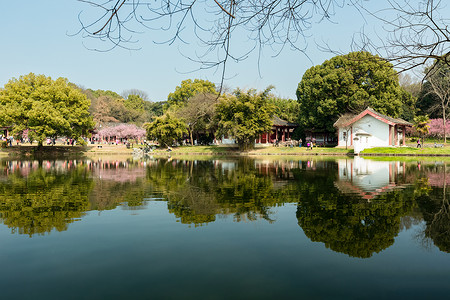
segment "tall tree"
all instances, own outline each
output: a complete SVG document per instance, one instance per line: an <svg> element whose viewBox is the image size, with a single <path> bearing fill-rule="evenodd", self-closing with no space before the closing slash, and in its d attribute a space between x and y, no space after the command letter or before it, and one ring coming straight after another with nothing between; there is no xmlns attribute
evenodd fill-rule
<svg viewBox="0 0 450 300"><path fill-rule="evenodd" d="M194 145L193 138L194 132L205 131L211 129L213 120L215 113L215 106L218 100L217 95L208 93L203 93L195 95L188 100L186 105L180 109L176 111L177 116L185 120L188 127L191 145Z"/></svg>
<svg viewBox="0 0 450 300"><path fill-rule="evenodd" d="M427 84L424 84L424 89L427 94L433 94L437 101L430 107L430 111L440 111L443 123L443 127L444 143L446 143L446 121L447 119L450 101L450 66L439 61L436 61L434 65L429 67L426 71L426 75L425 79Z"/></svg>
<svg viewBox="0 0 450 300"><path fill-rule="evenodd" d="M218 135L230 135L235 138L239 146L240 150L248 150L254 147L255 139L262 133L270 131L272 126L272 119L274 111L274 106L268 102L269 93L272 87L268 87L264 92L258 93L253 89L245 92L238 89L231 95L227 95L221 98L216 109L216 115L218 122Z"/></svg>
<svg viewBox="0 0 450 300"><path fill-rule="evenodd" d="M153 122L144 124L144 128L147 130L147 139L156 139L160 144L160 146L172 146L173 142L182 138L183 134L187 134L187 128L185 122L175 117L170 113L166 113L165 115L156 118Z"/></svg>
<svg viewBox="0 0 450 300"><path fill-rule="evenodd" d="M198 94L203 93L208 93L217 95L218 94L215 88L215 84L207 80L195 79L193 80L189 79L181 82L181 85L176 87L175 91L168 95L168 101L167 101L170 106L176 105L181 106L185 105L190 98Z"/></svg>
<svg viewBox="0 0 450 300"><path fill-rule="evenodd" d="M88 110L90 102L82 92L64 78L52 79L43 75L36 75L30 72L30 74L11 79L0 92L0 119L4 125L12 125L14 133L20 135L23 131L28 130L28 136L33 139L37 140L40 147L48 136L55 137L59 135L77 138L88 133L92 129L94 124Z"/></svg>
<svg viewBox="0 0 450 300"><path fill-rule="evenodd" d="M404 93L398 82L397 74L392 65L379 57L366 52L353 52L346 55L336 56L320 65L308 69L303 76L297 90L297 96L300 106L300 122L303 127L333 131L333 123L338 119L339 115L349 112L358 113L369 106L381 113L393 117L399 117L402 112Z"/></svg>
<svg viewBox="0 0 450 300"><path fill-rule="evenodd" d="M424 144L424 138L426 134L428 134L430 126L428 125L429 121L429 117L427 115L423 116L424 115L419 115L414 118L413 122L415 130L419 133L421 139Z"/></svg>

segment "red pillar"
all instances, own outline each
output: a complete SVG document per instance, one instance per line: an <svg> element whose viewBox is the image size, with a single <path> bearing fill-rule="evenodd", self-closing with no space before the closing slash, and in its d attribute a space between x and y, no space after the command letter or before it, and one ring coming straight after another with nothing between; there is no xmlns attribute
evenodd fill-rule
<svg viewBox="0 0 450 300"><path fill-rule="evenodd" d="M406 128L407 127L403 126L402 135L403 139L403 143L402 143L404 147L406 144Z"/></svg>

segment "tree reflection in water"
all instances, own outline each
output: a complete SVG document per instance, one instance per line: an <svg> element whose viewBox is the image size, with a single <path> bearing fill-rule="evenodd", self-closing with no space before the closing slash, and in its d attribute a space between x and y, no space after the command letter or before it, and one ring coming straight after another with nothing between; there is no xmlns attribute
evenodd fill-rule
<svg viewBox="0 0 450 300"><path fill-rule="evenodd" d="M63 231L67 229L68 224L82 217L89 206L88 196L93 186L93 181L84 165L71 161L70 165L63 166L63 163L35 161L19 163L12 168L7 168L5 163L2 167L0 186L0 221L11 229L13 233L27 234L31 237L35 234L42 235L53 230Z"/></svg>
<svg viewBox="0 0 450 300"><path fill-rule="evenodd" d="M421 175L422 176L417 179L416 184L419 188L415 189L418 191L416 200L422 213L425 226L422 235L425 245L427 239L431 240L441 251L450 252L450 216L449 191L446 187L450 182L450 175L447 174L448 171L445 163L440 164L434 164L423 167Z"/></svg>
<svg viewBox="0 0 450 300"><path fill-rule="evenodd" d="M364 160L257 160L241 159L201 160L163 159L143 161L104 159L53 161L0 161L0 221L12 229L13 233L33 235L66 230L70 223L81 218L86 211L115 209L119 206L123 209L144 209L148 199L166 200L169 213L174 214L180 223L196 227L208 224L223 216L231 216L235 222L261 220L271 223L277 221L273 208L288 203L296 203L298 224L311 241L324 243L327 248L355 257L367 258L389 247L402 228L406 228L423 220L425 225L422 235L422 240L431 240L443 251L450 251L450 210L446 186L450 181L445 164L410 164L395 162L375 162Z"/></svg>

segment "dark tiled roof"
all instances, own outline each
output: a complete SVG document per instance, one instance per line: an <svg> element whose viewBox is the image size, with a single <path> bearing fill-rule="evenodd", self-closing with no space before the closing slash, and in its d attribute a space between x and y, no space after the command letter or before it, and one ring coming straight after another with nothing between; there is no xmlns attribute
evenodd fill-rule
<svg viewBox="0 0 450 300"><path fill-rule="evenodd" d="M290 126L295 127L299 125L295 123L291 123L278 117L279 116L274 115L272 119L272 125L275 126Z"/></svg>

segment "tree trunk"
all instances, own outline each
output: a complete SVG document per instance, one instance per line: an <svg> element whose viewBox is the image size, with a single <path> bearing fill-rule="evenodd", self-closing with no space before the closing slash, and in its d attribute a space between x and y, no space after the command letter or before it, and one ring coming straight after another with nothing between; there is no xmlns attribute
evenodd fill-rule
<svg viewBox="0 0 450 300"><path fill-rule="evenodd" d="M189 130L190 138L191 146L195 145L194 144L193 141L193 137L192 130Z"/></svg>
<svg viewBox="0 0 450 300"><path fill-rule="evenodd" d="M446 143L446 114L445 107L443 107L443 125L444 141L444 146Z"/></svg>
<svg viewBox="0 0 450 300"><path fill-rule="evenodd" d="M249 139L251 140L238 141L239 149L241 151L248 151L253 149L254 147L254 139Z"/></svg>

